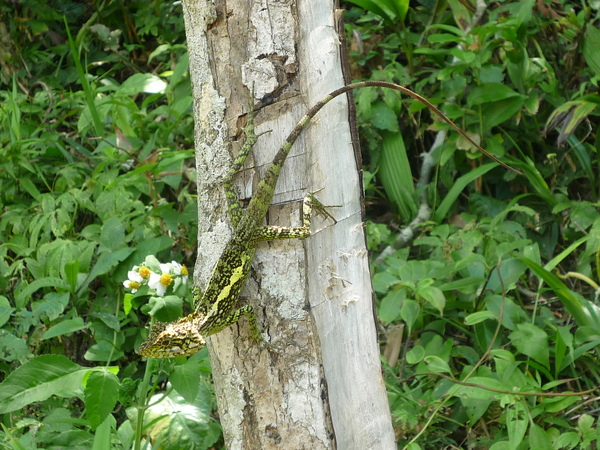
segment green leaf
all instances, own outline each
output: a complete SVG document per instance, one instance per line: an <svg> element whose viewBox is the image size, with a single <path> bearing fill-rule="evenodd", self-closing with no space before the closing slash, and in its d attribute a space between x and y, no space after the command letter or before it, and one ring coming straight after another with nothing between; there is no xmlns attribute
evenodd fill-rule
<svg viewBox="0 0 600 450"><path fill-rule="evenodd" d="M64 320L54 325L47 330L44 334L42 338L44 340L50 339L57 336L66 335L89 327L86 325L81 317L75 317L75 318Z"/></svg>
<svg viewBox="0 0 600 450"><path fill-rule="evenodd" d="M113 250L117 250L125 244L125 229L120 220L116 217L112 217L103 223L101 229L100 242L106 249Z"/></svg>
<svg viewBox="0 0 600 450"><path fill-rule="evenodd" d="M520 97L520 94L504 84L498 83L486 83L473 87L470 92L468 98L468 106L475 106L490 102L497 102L508 99L512 97Z"/></svg>
<svg viewBox="0 0 600 450"><path fill-rule="evenodd" d="M406 323L409 329L409 333L412 332L412 328L416 321L418 320L421 308L417 302L413 300L405 300L402 306L401 313L401 317Z"/></svg>
<svg viewBox="0 0 600 450"><path fill-rule="evenodd" d="M16 336L10 332L4 329L0 329L0 361L12 362L13 361L24 361L32 355L25 340Z"/></svg>
<svg viewBox="0 0 600 450"><path fill-rule="evenodd" d="M489 311L478 311L480 312L473 313L467 316L464 321L465 325L470 326L481 322L488 319L496 319L496 315Z"/></svg>
<svg viewBox="0 0 600 450"><path fill-rule="evenodd" d="M0 296L0 327L4 325L9 319L12 314L15 310L15 309L11 307L9 300L4 296Z"/></svg>
<svg viewBox="0 0 600 450"><path fill-rule="evenodd" d="M407 223L411 221L416 216L418 207L416 199L414 195L415 189L414 189L412 173L403 138L401 133L380 132L383 140L382 145L381 159L378 165L378 175L386 192L390 199L397 208L403 220Z"/></svg>
<svg viewBox="0 0 600 450"><path fill-rule="evenodd" d="M521 323L516 326L516 330L509 334L509 338L515 346L519 352L532 358L547 368L549 368L549 358L548 337L547 333L538 327L530 323Z"/></svg>
<svg viewBox="0 0 600 450"><path fill-rule="evenodd" d="M427 356L424 360L428 367L432 372L443 373L452 373L452 372L448 363L438 356L433 355L431 356Z"/></svg>
<svg viewBox="0 0 600 450"><path fill-rule="evenodd" d="M591 23L588 23L586 32L583 43L583 55L587 64L596 76L600 76L600 53L598 50L600 47L600 30Z"/></svg>
<svg viewBox="0 0 600 450"><path fill-rule="evenodd" d="M84 392L84 399L86 414L91 426L94 430L104 422L113 409L116 404L120 382L115 374L107 370L101 369L92 371L87 379Z"/></svg>
<svg viewBox="0 0 600 450"><path fill-rule="evenodd" d="M161 393L152 397L149 402L152 406L144 413L144 431L152 441L153 448L174 449L181 449L196 448L200 449L211 448L218 440L221 435L219 426L209 415L211 403L206 401L206 393L201 390L199 395L194 404L189 404L173 389L166 398ZM137 411L133 409L127 412L133 423L137 418Z"/></svg>
<svg viewBox="0 0 600 450"><path fill-rule="evenodd" d="M101 425L97 427L96 431L94 435L94 439L93 443L92 450L104 450L112 447L112 437L111 430L116 427L116 420L112 415L108 415Z"/></svg>
<svg viewBox="0 0 600 450"><path fill-rule="evenodd" d="M43 401L53 395L65 398L76 397L81 397L83 392L82 379L90 369L79 366L62 355L43 355L35 358L19 367L6 378L0 385L0 414L2 414L20 409L31 403Z"/></svg>
<svg viewBox="0 0 600 450"><path fill-rule="evenodd" d="M440 315L443 315L445 304L446 306L446 300L444 295L442 291L438 288L434 286L427 286L418 289L417 294L419 295L440 312Z"/></svg>
<svg viewBox="0 0 600 450"><path fill-rule="evenodd" d="M132 96L141 93L146 93L150 94L155 93L164 93L168 84L158 76L148 73L138 73L130 76L121 86L118 90L119 94L127 96Z"/></svg>
<svg viewBox="0 0 600 450"><path fill-rule="evenodd" d="M419 345L417 345L407 352L406 357L406 362L411 365L414 365L420 363L423 359L425 355L425 348Z"/></svg>
<svg viewBox="0 0 600 450"><path fill-rule="evenodd" d="M29 300L33 293L40 289L44 287L52 287L59 290L69 291L69 285L63 280L59 278L53 277L46 277L35 280L24 288L15 295L15 302L17 308L23 308L28 302L25 300Z"/></svg>
<svg viewBox="0 0 600 450"><path fill-rule="evenodd" d="M157 297L151 297L147 305L143 307L142 311L147 314L153 316L158 320L162 322L167 322L175 320L182 316L182 300L179 296L169 295L171 296Z"/></svg>
<svg viewBox="0 0 600 450"><path fill-rule="evenodd" d="M70 292L73 293L76 291L79 271L79 260L75 259L74 261L67 262L64 267L65 276L70 286Z"/></svg>
<svg viewBox="0 0 600 450"><path fill-rule="evenodd" d="M496 162L485 164L474 169L457 179L452 187L444 199L437 208L433 216L434 220L438 223L441 223L451 207L454 205L457 199L468 184L480 177L498 165Z"/></svg>
<svg viewBox="0 0 600 450"><path fill-rule="evenodd" d="M47 320L52 321L56 319L61 315L68 304L70 296L67 292L59 293L52 292L45 295L43 299L38 301L32 302L31 309L35 317L39 320Z"/></svg>
<svg viewBox="0 0 600 450"><path fill-rule="evenodd" d="M398 118L394 110L388 106L384 101L376 101L371 107L371 118L373 127L380 130L395 133L399 133L400 131L398 123Z"/></svg>
<svg viewBox="0 0 600 450"><path fill-rule="evenodd" d="M527 258L520 258L535 274L546 282L550 288L552 288L565 308L573 317L579 326L588 326L592 327L600 325L592 319L589 308L584 308L588 302L579 295L573 292L556 276Z"/></svg>
<svg viewBox="0 0 600 450"><path fill-rule="evenodd" d="M86 280L92 280L98 276L103 275L107 273L113 269L117 264L124 260L132 253L133 253L134 249L126 247L114 251L106 252L101 254L96 263L92 269Z"/></svg>
<svg viewBox="0 0 600 450"><path fill-rule="evenodd" d="M394 2L391 0L380 0L376 1L372 0L349 0L350 2L355 4L366 10L378 15L388 24L391 25L396 24L399 18L393 11L390 7L390 3Z"/></svg>
<svg viewBox="0 0 600 450"><path fill-rule="evenodd" d="M524 438L529 420L528 419L528 412L524 405L520 402L516 402L513 406L509 405L506 410L506 423L509 439L510 448L516 449L520 445Z"/></svg>
<svg viewBox="0 0 600 450"><path fill-rule="evenodd" d="M389 291L387 295L380 302L378 310L378 317L384 324L388 324L397 319L400 315L401 309L403 302L406 298L406 289L397 288Z"/></svg>
<svg viewBox="0 0 600 450"><path fill-rule="evenodd" d="M175 366L169 377L169 381L172 383L173 387L188 403L192 404L198 395L201 385L199 381L201 376L210 372L207 351L203 348L204 357L199 357L195 355L187 360L184 364L180 364Z"/></svg>
<svg viewBox="0 0 600 450"><path fill-rule="evenodd" d="M489 130L511 118L517 113L527 99L526 95L525 96L513 97L493 103L487 103L481 106L481 112L483 119L483 130Z"/></svg>

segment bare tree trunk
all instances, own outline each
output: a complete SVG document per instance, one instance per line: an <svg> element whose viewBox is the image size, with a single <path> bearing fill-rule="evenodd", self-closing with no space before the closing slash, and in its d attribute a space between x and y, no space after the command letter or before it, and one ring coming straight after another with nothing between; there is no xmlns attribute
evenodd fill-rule
<svg viewBox="0 0 600 450"><path fill-rule="evenodd" d="M281 353L260 349L250 339L245 319L210 339L211 362L227 447L233 449L300 448L391 449L395 446L385 388L382 381L361 212L361 189L349 131L346 98L340 98L330 103L298 140L282 172L267 222L279 225L299 225L300 201L307 192L318 192L317 196L325 205L340 205L330 210L339 223L314 219L313 236L305 241L283 241L266 243L259 248L253 265L254 271L242 295L256 309L265 336ZM204 284L230 233L225 199L220 183L241 143L240 138L252 88L257 99L271 98L273 103L260 109L256 118L257 132L264 132L237 183L240 198L248 199L279 146L308 108L342 83L338 36L335 30L332 0L275 1L217 0L214 5L203 0L185 0L184 7L195 106L199 207L199 248L195 279Z"/></svg>

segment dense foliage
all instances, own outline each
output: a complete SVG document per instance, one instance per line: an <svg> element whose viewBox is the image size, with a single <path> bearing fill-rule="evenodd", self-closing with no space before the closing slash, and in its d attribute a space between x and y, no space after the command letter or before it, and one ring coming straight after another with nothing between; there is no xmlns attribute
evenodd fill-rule
<svg viewBox="0 0 600 450"><path fill-rule="evenodd" d="M369 245L372 255L387 386L399 445L411 448L473 447L480 448L584 448L597 444L600 431L595 390L600 381L597 347L600 343L599 274L600 218L598 86L600 62L599 2L508 1L477 5L459 1L355 0L347 5L347 34L354 78L397 81L428 98L486 148L525 174L519 177L486 160L414 102L372 89L356 93L366 168ZM153 296L145 286L132 296L122 287L130 269L143 261L160 272L159 260L193 266L197 217L193 163L193 121L181 6L167 2L105 2L101 4L28 0L0 5L0 168L0 413L4 413L0 445L11 448L98 447L131 448L146 434L163 448L218 447L221 432L215 417L209 366L205 350L185 361L143 361L132 351L142 342L149 310L171 318L183 312L184 283L176 296Z"/></svg>
<svg viewBox="0 0 600 450"><path fill-rule="evenodd" d="M600 225L598 171L599 129L600 32L598 3L520 1L470 5L458 1L434 2L381 1L351 0L362 7L350 9L348 31L354 42L353 63L358 77L398 80L431 100L489 150L525 174L521 178L486 160L452 132L440 146L435 133L445 132L441 125L431 126L431 115L412 102L364 91L357 94L359 120L368 153L372 221L368 227L370 248L375 254L373 284L379 298L378 315L384 325L386 379L399 445L411 448L440 448L448 446L487 448L590 448L600 437L595 391L600 382L598 347L600 343L599 272ZM399 215L390 220L386 204L392 204Z"/></svg>

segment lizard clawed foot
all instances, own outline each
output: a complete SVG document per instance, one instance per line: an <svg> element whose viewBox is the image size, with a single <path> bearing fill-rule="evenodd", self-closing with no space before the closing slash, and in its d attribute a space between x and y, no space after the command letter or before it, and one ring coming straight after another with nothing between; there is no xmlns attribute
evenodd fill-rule
<svg viewBox="0 0 600 450"><path fill-rule="evenodd" d="M326 209L342 207L340 205L324 205L315 197L315 193L311 193L307 195L309 196L312 203L312 207L316 214L331 219L336 225L337 221Z"/></svg>

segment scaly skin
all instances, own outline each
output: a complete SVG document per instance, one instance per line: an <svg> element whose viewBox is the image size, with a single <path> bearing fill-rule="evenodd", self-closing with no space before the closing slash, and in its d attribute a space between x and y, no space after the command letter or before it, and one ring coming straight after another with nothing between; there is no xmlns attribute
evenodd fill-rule
<svg viewBox="0 0 600 450"><path fill-rule="evenodd" d="M351 90L366 87L380 87L399 91L423 103L431 110L489 158L513 172L520 173L484 150L426 99L404 87L390 83L378 81L366 81L345 86L334 91L312 107L294 128L275 156L264 177L260 182L247 208L243 210L233 187L233 179L242 168L257 139L254 132L253 113L249 114L246 131L246 142L225 179L224 186L231 221L234 231L221 256L216 263L203 295L194 287L194 312L174 322L166 323L154 323L148 337L139 348L138 353L146 357L164 358L196 354L205 344L205 338L238 321L244 315L248 317L253 338L259 342L260 335L252 308L248 305L236 309L240 292L249 274L257 243L261 241L298 238L303 239L310 236L311 213L313 204L318 211L324 213L323 207L311 194L305 197L303 207L303 225L299 227L262 226L272 199L279 175L291 148L301 132L309 125L311 119L332 99Z"/></svg>

